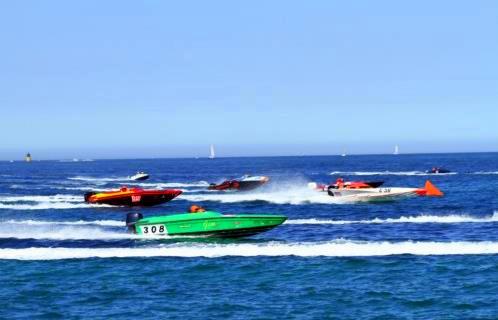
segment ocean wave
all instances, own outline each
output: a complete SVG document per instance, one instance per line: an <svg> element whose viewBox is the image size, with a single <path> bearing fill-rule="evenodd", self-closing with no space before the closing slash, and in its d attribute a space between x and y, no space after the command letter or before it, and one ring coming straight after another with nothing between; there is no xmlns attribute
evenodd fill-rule
<svg viewBox="0 0 498 320"><path fill-rule="evenodd" d="M311 218L309 219L295 219L287 220L284 224L297 224L295 225L306 224L318 225L325 224L337 225L356 224L384 224L407 223L421 223L419 224L428 223L453 224L462 223L481 223L498 222L498 212L495 212L492 216L482 217L478 217L466 215L446 215L442 216L432 215L406 216L402 216L398 218L391 218L383 219L377 218L369 220L331 220Z"/></svg>
<svg viewBox="0 0 498 320"><path fill-rule="evenodd" d="M455 175L459 173L455 172L434 174L419 171L365 171L334 171L328 175L333 175L356 176L362 176L383 175L387 175L408 176L422 176L445 175Z"/></svg>
<svg viewBox="0 0 498 320"><path fill-rule="evenodd" d="M95 160L91 159L81 159L76 158L72 159L62 159L57 162L61 162L64 163L73 162L92 162Z"/></svg>
<svg viewBox="0 0 498 320"><path fill-rule="evenodd" d="M362 257L400 255L467 255L498 254L498 242L487 241L473 242L466 241L446 242L436 242L430 241L424 242L404 241L400 242L358 241L339 239L326 242L314 242L292 243L271 242L263 244L195 244L183 245L179 244L140 248L43 248L35 247L20 249L5 248L0 250L0 259L35 260L79 259L96 258L125 258L148 257L199 257L214 258L231 256L238 257L280 256L317 257Z"/></svg>

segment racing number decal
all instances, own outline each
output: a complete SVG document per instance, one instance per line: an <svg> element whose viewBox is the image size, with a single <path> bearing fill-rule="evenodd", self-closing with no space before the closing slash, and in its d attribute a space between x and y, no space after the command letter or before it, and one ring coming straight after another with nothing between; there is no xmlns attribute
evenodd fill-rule
<svg viewBox="0 0 498 320"><path fill-rule="evenodd" d="M132 195L131 198L133 203L138 202L140 202L141 198L141 196L139 195Z"/></svg>
<svg viewBox="0 0 498 320"><path fill-rule="evenodd" d="M166 230L164 225L150 225L146 226L141 226L142 234L166 234Z"/></svg>

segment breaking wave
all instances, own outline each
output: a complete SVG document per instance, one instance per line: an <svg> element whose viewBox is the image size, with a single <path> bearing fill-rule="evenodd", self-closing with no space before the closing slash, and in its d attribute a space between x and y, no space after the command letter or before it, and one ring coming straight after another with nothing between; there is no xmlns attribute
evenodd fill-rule
<svg viewBox="0 0 498 320"><path fill-rule="evenodd" d="M192 244L186 245L178 244L139 248L44 248L36 247L21 249L0 249L0 259L35 260L79 259L94 258L125 258L148 257L202 257L213 258L230 256L239 257L276 256L321 257L359 257L399 255L409 254L414 255L467 255L498 254L498 242L487 241L473 242L466 241L448 242L416 242L412 241L392 242L381 242L355 241L339 239L333 241L321 242L286 243L274 242L263 244Z"/></svg>
<svg viewBox="0 0 498 320"><path fill-rule="evenodd" d="M475 172L472 174L479 175L498 175L498 171L481 171L477 172Z"/></svg>

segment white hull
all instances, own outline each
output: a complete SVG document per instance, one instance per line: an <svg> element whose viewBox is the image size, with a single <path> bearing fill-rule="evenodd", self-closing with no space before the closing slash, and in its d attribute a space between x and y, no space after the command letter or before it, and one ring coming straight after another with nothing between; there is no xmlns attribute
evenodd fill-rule
<svg viewBox="0 0 498 320"><path fill-rule="evenodd" d="M137 181L145 180L149 178L149 175L145 173L138 173L130 177L130 180Z"/></svg>
<svg viewBox="0 0 498 320"><path fill-rule="evenodd" d="M346 189L330 190L329 196L333 199L348 202L391 201L403 198L417 195L418 188L396 188L380 188L358 189Z"/></svg>

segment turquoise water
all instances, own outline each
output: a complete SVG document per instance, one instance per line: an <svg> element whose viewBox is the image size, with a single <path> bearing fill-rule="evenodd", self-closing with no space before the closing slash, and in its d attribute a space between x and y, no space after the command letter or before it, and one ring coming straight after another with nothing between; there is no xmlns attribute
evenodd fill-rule
<svg viewBox="0 0 498 320"><path fill-rule="evenodd" d="M126 318L219 318L388 319L495 319L497 314L496 295L498 288L498 197L498 154L479 154L319 157L242 158L224 159L124 160L81 162L0 163L0 304L5 318L92 319ZM145 215L184 211L191 203L198 203L210 209L228 213L252 212L286 214L289 218L287 223L273 230L248 239L232 240L180 239L176 238L142 240L126 233L123 220L129 211L139 211ZM428 177L446 194L444 198L411 198L394 202L370 204L336 203L308 189L305 184L310 181L325 182L335 180L339 175L348 179L384 180L386 186L422 186ZM138 183L142 188L175 187L186 191L177 200L152 208L135 209L87 205L82 200L82 194L91 189L108 189L131 183L125 178L137 170L147 170L152 176L149 181ZM207 184L246 173L270 175L273 181L262 189L246 193L222 193L205 191ZM455 174L428 176L422 172L434 166L447 166Z"/></svg>

